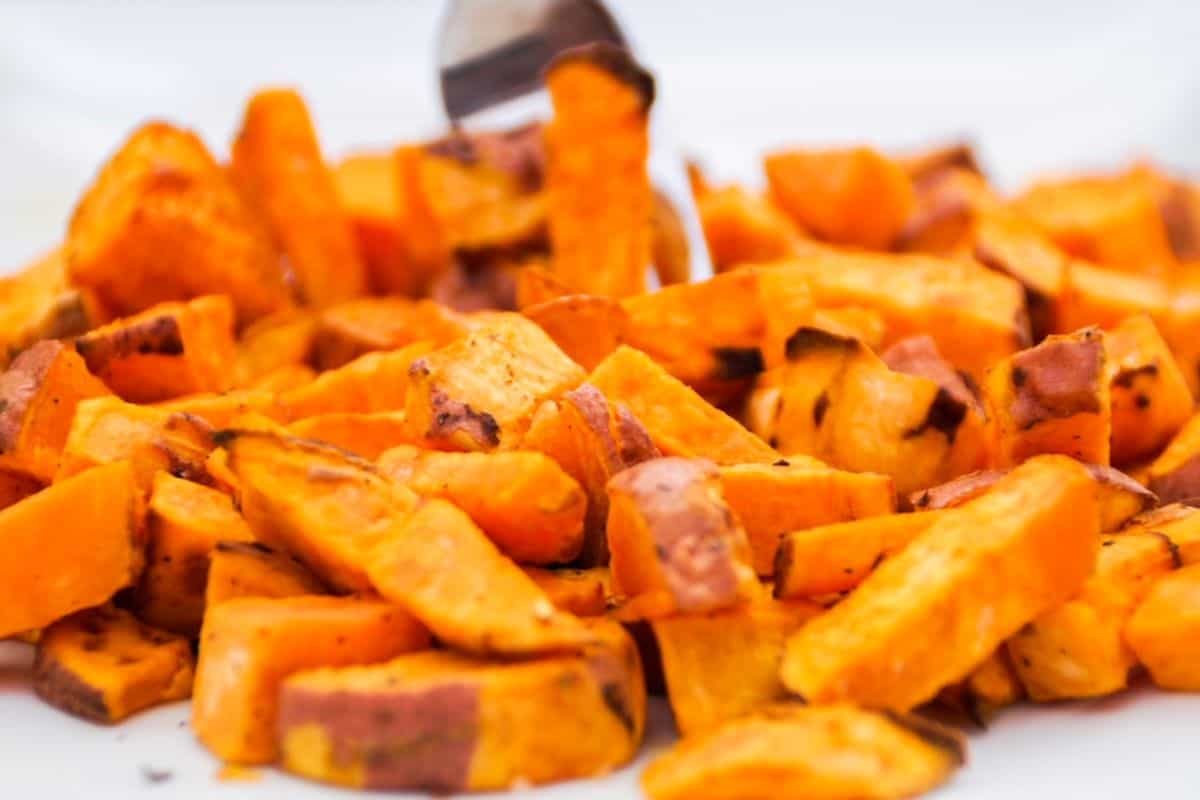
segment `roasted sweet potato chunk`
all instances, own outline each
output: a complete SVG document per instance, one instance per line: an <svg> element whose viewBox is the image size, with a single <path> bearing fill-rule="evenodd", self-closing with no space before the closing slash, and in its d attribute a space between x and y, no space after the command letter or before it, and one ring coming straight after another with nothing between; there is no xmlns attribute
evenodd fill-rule
<svg viewBox="0 0 1200 800"><path fill-rule="evenodd" d="M624 297L643 293L652 255L651 226L654 198L646 168L648 152L648 112L654 98L654 79L635 62L626 50L599 43L564 52L547 68L546 81L554 107L554 117L545 130L548 219L555 274L577 291L600 296Z"/></svg>
<svg viewBox="0 0 1200 800"><path fill-rule="evenodd" d="M104 311L88 291L72 286L67 277L65 248L59 247L36 260L20 271L0 279L0 365L7 367L11 360L29 347L43 339L64 339L83 333L103 321Z"/></svg>
<svg viewBox="0 0 1200 800"><path fill-rule="evenodd" d="M643 788L652 800L688 800L702 796L708 800L770 800L781 797L828 798L832 800L896 800L920 795L944 782L965 760L965 742L956 731L914 716L876 713L847 706L807 707L798 704L776 706L686 739L652 762L642 775Z"/></svg>
<svg viewBox="0 0 1200 800"><path fill-rule="evenodd" d="M149 627L124 610L102 607L83 611L58 621L42 632L38 642L33 685L38 695L51 705L95 722L115 723L138 711L160 704L186 698L191 694L194 669L194 661L190 644L186 639Z"/></svg>
<svg viewBox="0 0 1200 800"><path fill-rule="evenodd" d="M569 294L524 307L522 313L542 328L567 356L586 369L592 369L624 342L629 324L629 315L620 303L610 298L589 295Z"/></svg>
<svg viewBox="0 0 1200 800"><path fill-rule="evenodd" d="M1191 565L1159 580L1130 618L1125 630L1125 638L1140 663L1144 664L1158 687L1175 691L1200 691L1200 672L1196 646L1200 639L1200 565Z"/></svg>
<svg viewBox="0 0 1200 800"><path fill-rule="evenodd" d="M279 394L279 404L286 419L297 420L320 415L347 413L368 414L403 410L407 401L411 379L410 370L413 364L431 351L433 346L430 342L419 341L397 350L367 353L340 367L321 374L309 384Z"/></svg>
<svg viewBox="0 0 1200 800"><path fill-rule="evenodd" d="M871 707L907 710L933 697L941 688L964 678L1020 627L1076 593L1092 570L1098 548L1098 514L1093 483L1085 469L1065 457L1040 457L1028 461L975 501L941 518L894 557L886 560L856 591L790 638L783 666L784 684L813 703L849 700ZM917 631L938 631L934 636L913 634Z"/></svg>
<svg viewBox="0 0 1200 800"><path fill-rule="evenodd" d="M312 596L280 598L245 598L230 600L211 608L205 617L196 676L191 724L198 738L214 755L226 761L245 764L268 764L277 756L276 727L280 686L289 675L306 669L376 663L429 646L428 632L402 609L383 601Z"/></svg>
<svg viewBox="0 0 1200 800"><path fill-rule="evenodd" d="M226 392L213 392L189 395L155 404L155 408L172 413L197 418L216 429L228 427L240 417L252 414L269 419L280 419L283 415L276 393L268 390L258 389L236 389Z"/></svg>
<svg viewBox="0 0 1200 800"><path fill-rule="evenodd" d="M1065 273L1063 289L1053 308L1054 332L1069 333L1082 327L1094 325L1107 329L1115 327L1129 317L1141 313L1147 313L1157 320L1165 320L1170 316L1171 294L1164 280L1151 276L1128 273L1079 261L1070 261Z"/></svg>
<svg viewBox="0 0 1200 800"><path fill-rule="evenodd" d="M388 289L388 277L405 275L407 269L403 227L400 215L399 187L393 155L389 152L363 152L350 155L333 167L333 176L341 209L351 227L372 288L383 291Z"/></svg>
<svg viewBox="0 0 1200 800"><path fill-rule="evenodd" d="M447 344L465 333L466 326L460 316L430 300L413 301L402 297L376 297L353 300L326 309L319 315L314 340L313 361L320 370L329 370L342 366L368 352L398 349L418 341L428 341L437 346Z"/></svg>
<svg viewBox="0 0 1200 800"><path fill-rule="evenodd" d="M697 199L697 209L714 268L719 272L743 265L768 262L786 258L796 254L803 235L790 218L766 198L755 195L740 187L730 186L714 190Z"/></svg>
<svg viewBox="0 0 1200 800"><path fill-rule="evenodd" d="M1070 301L1066 296L1069 282L1069 258L1030 221L1007 209L992 207L977 215L972 230L973 245L971 253L980 263L1014 278L1023 286L1035 341L1050 332L1063 331L1062 324L1071 325L1066 331L1093 324L1095 320L1076 321L1072 324Z"/></svg>
<svg viewBox="0 0 1200 800"><path fill-rule="evenodd" d="M1200 496L1200 415L1192 417L1171 441L1163 452L1151 464L1148 473L1148 488L1157 495L1162 503L1187 502Z"/></svg>
<svg viewBox="0 0 1200 800"><path fill-rule="evenodd" d="M288 259L303 298L311 305L323 307L366 293L368 277L349 222L340 204L333 177L323 159L308 110L301 96L291 89L271 89L258 92L248 102L239 132L233 144L230 172L240 191L263 213L272 235Z"/></svg>
<svg viewBox="0 0 1200 800"><path fill-rule="evenodd" d="M300 309L289 309L262 318L244 329L237 344L237 352L234 366L235 386L246 387L281 369L302 365L306 366L312 355L318 321L317 315L312 310Z"/></svg>
<svg viewBox="0 0 1200 800"><path fill-rule="evenodd" d="M287 430L297 437L317 440L331 444L367 459L376 459L386 450L402 445L424 444L424 440L415 440L403 411L373 413L331 413L303 418L289 425Z"/></svg>
<svg viewBox="0 0 1200 800"><path fill-rule="evenodd" d="M914 209L894 243L896 248L903 251L922 252L937 255L951 255L968 247L978 220L1000 204L1000 200L981 175L971 169L955 165L932 168L927 174L913 176L915 201Z"/></svg>
<svg viewBox="0 0 1200 800"><path fill-rule="evenodd" d="M618 625L601 619L591 625L601 641L581 655L520 662L489 662L447 652L430 652L402 656L380 666L306 671L287 679L282 690L279 732L285 769L315 780L374 790L423 790L439 793L494 790L604 774L632 759L642 738L645 692L636 646Z"/></svg>
<svg viewBox="0 0 1200 800"><path fill-rule="evenodd" d="M609 598L610 572L605 566L579 569L565 568L549 569L538 567L527 567L523 570L547 596L556 608L581 617L591 617L603 615L607 611Z"/></svg>
<svg viewBox="0 0 1200 800"><path fill-rule="evenodd" d="M202 392L221 392L231 387L233 377L231 368L235 357L233 309L227 296L211 295L180 303L163 303L131 317L120 319L76 339L75 347L90 371L124 399L141 404Z"/></svg>
<svg viewBox="0 0 1200 800"><path fill-rule="evenodd" d="M326 587L295 558L260 542L239 540L219 540L210 551L207 582L204 597L205 606L210 608L226 601L243 597L285 597L326 594Z"/></svg>
<svg viewBox="0 0 1200 800"><path fill-rule="evenodd" d="M131 467L126 461L94 468L50 487L0 511L0 545L6 556L0 560L0 638L45 626L70 613L107 602L119 590L134 583L142 567L141 501Z"/></svg>

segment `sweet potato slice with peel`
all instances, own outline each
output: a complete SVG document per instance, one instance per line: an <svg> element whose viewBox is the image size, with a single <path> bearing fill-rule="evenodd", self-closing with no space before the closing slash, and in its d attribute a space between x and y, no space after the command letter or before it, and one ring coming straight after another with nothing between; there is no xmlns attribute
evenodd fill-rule
<svg viewBox="0 0 1200 800"><path fill-rule="evenodd" d="M38 641L33 684L35 692L50 705L95 722L115 723L136 712L156 705L186 698L191 694L194 669L192 650L187 639L149 627L124 610L102 607L83 611L58 621L44 631Z"/></svg>
<svg viewBox="0 0 1200 800"><path fill-rule="evenodd" d="M549 569L538 567L525 567L524 571L547 596L556 608L581 617L593 617L603 615L608 608L611 573L604 567L577 569L567 568Z"/></svg>
<svg viewBox="0 0 1200 800"><path fill-rule="evenodd" d="M418 498L410 491L379 475L372 464L332 446L270 432L232 429L220 432L216 440L228 454L228 467L238 481L241 510L258 540L292 553L335 590L362 593L373 588L366 575L368 555L374 546L392 537L415 507Z"/></svg>
<svg viewBox="0 0 1200 800"><path fill-rule="evenodd" d="M282 689L279 734L285 769L312 779L363 789L429 791L439 794L506 789L605 774L632 759L642 739L645 693L637 651L632 639L614 623L598 619L591 625L600 642L582 654L516 662L486 661L440 651L405 655L379 666L315 670L291 676Z"/></svg>
<svg viewBox="0 0 1200 800"><path fill-rule="evenodd" d="M10 361L26 349L44 339L66 339L83 333L103 321L105 313L90 292L70 285L67 274L65 248L59 247L39 258L18 272L0 279L0 366L7 367Z"/></svg>
<svg viewBox="0 0 1200 800"><path fill-rule="evenodd" d="M319 315L313 345L313 361L319 370L329 370L342 366L368 352L398 349L418 341L430 341L436 346L447 344L465 333L467 327L461 316L430 300L413 301L402 297L372 297L353 300L326 309Z"/></svg>
<svg viewBox="0 0 1200 800"><path fill-rule="evenodd" d="M85 334L76 340L75 347L89 369L123 399L140 403L153 402L196 393L225 391L232 386L235 349L233 337L234 311L227 296L209 295L183 303L163 303L131 317L120 319Z"/></svg>
<svg viewBox="0 0 1200 800"><path fill-rule="evenodd" d="M312 306L323 307L367 293L367 274L348 219L340 204L333 176L323 159L307 106L298 93L288 89L270 89L255 94L248 102L239 132L233 144L230 172L240 191L263 213L272 235L290 262L303 300Z"/></svg>
<svg viewBox="0 0 1200 800"><path fill-rule="evenodd" d="M851 590L864 580L886 559L899 552L944 515L938 512L925 511L913 513L882 515L856 521L821 526L789 533L780 537L774 570L774 593L779 598L816 597Z"/></svg>
<svg viewBox="0 0 1200 800"><path fill-rule="evenodd" d="M1136 655L1137 660L1146 667L1156 685L1166 690L1195 692L1200 690L1200 672L1197 645L1200 640L1200 566L1191 565L1159 580L1131 616L1125 630L1125 639Z"/></svg>
<svg viewBox="0 0 1200 800"><path fill-rule="evenodd" d="M1099 543L1098 514L1093 481L1078 463L1063 457L1036 457L1015 470L986 494L961 509L946 514L895 556L886 560L855 592L790 638L782 672L785 685L813 703L850 700L866 706L904 711L932 698L941 688L964 678L1020 627L1074 595L1091 573ZM913 635L915 629L936 635Z"/></svg>
<svg viewBox="0 0 1200 800"><path fill-rule="evenodd" d="M229 294L241 323L290 306L292 297L270 235L195 134L161 122L150 122L135 131L99 173L78 204L69 225L65 257L71 282L94 291L104 306L121 315L134 314L157 303L214 294Z"/></svg>
<svg viewBox="0 0 1200 800"><path fill-rule="evenodd" d="M1167 320L1173 300L1171 291L1164 280L1153 276L1134 274L1079 261L1070 261L1065 272L1063 289L1053 308L1054 332L1067 333L1086 326L1095 325L1106 329L1113 328L1129 317L1141 313L1148 313L1156 320Z"/></svg>
<svg viewBox="0 0 1200 800"><path fill-rule="evenodd" d="M642 775L642 785L650 800L686 800L703 796L707 800L768 800L781 797L891 800L919 796L943 783L965 760L965 741L956 731L914 716L878 713L846 706L806 707L798 704L775 706L682 741L652 762Z"/></svg>
<svg viewBox="0 0 1200 800"><path fill-rule="evenodd" d="M628 51L606 44L594 44L561 53L547 68L546 79L555 114L545 129L548 218L554 273L578 292L618 298L642 294L652 257L651 226L654 196L646 168L648 153L648 113L655 94L653 78L634 62Z"/></svg>
<svg viewBox="0 0 1200 800"><path fill-rule="evenodd" d="M754 194L739 186L728 186L711 191L697 199L697 210L714 269L720 272L743 265L769 262L795 255L804 236L790 218L766 198Z"/></svg>
<svg viewBox="0 0 1200 800"><path fill-rule="evenodd" d="M1165 449L1151 464L1148 473L1148 488L1157 495L1162 503L1187 502L1200 496L1200 414L1192 417L1174 437Z"/></svg>
<svg viewBox="0 0 1200 800"><path fill-rule="evenodd" d="M1034 455L1044 453L1060 453L1088 463L1108 464L1110 455L1111 419L1111 397L1103 334L1098 329L1087 328L1069 335L1049 337L1037 346L1016 354L995 366L987 378L985 392L993 433L993 464L1002 467L1017 464Z"/></svg>
<svg viewBox="0 0 1200 800"><path fill-rule="evenodd" d="M142 567L141 500L130 465L126 461L94 468L50 487L0 511L0 544L6 555L0 562L0 638L46 626L69 613L105 603L119 590L134 583ZM66 526L61 520L73 520Z"/></svg>
<svg viewBox="0 0 1200 800"><path fill-rule="evenodd" d="M422 496L443 498L463 509L502 551L517 562L529 564L550 564L571 562L578 554L583 540L583 528L587 497L579 484L548 456L537 452L463 453L422 451L413 446L402 446L385 452L378 460L380 471Z"/></svg>
<svg viewBox="0 0 1200 800"><path fill-rule="evenodd" d="M376 413L332 413L302 418L288 426L288 431L297 437L322 441L336 446L367 459L375 459L388 449L404 445L424 445L424 440L415 440L402 410Z"/></svg>
<svg viewBox="0 0 1200 800"><path fill-rule="evenodd" d="M369 553L367 570L377 592L406 608L429 627L439 640L463 651L481 654L524 655L577 649L590 641L590 634L577 618L556 608L534 582L500 552L464 512L444 500L426 500Z"/></svg>
<svg viewBox="0 0 1200 800"><path fill-rule="evenodd" d="M1194 403L1186 380L1168 346L1149 317L1137 314L1105 334L1106 353L1111 373L1112 437L1112 459L1116 464L1129 464L1156 455L1190 418Z"/></svg>
<svg viewBox="0 0 1200 800"><path fill-rule="evenodd" d="M310 668L378 663L405 653L425 649L429 644L429 633L402 609L384 601L314 596L278 598L245 598L230 600L211 608L205 616L195 681L191 725L198 738L218 759L243 764L267 764L277 757L276 730L280 686L289 675Z"/></svg>
<svg viewBox="0 0 1200 800"><path fill-rule="evenodd" d="M781 461L771 465L753 464L723 466L719 470L722 494L746 531L753 556L754 568L759 575L770 576L774 571L776 554L781 536L792 531L839 522L894 513L896 506L892 480L887 476L864 473L854 473Z"/></svg>
<svg viewBox="0 0 1200 800"><path fill-rule="evenodd" d="M432 343L419 341L397 350L367 353L337 369L322 373L310 383L279 395L279 404L286 419L297 420L319 415L342 413L371 413L399 411L405 407L411 381L409 372L413 364L432 350Z"/></svg>
<svg viewBox="0 0 1200 800"><path fill-rule="evenodd" d="M765 599L741 607L699 615L681 615L650 621L661 656L667 691L678 731L682 736L689 736L746 715L787 698L787 692L778 675L787 637L824 610L818 605L804 602L790 603Z"/></svg>
<svg viewBox="0 0 1200 800"><path fill-rule="evenodd" d="M286 553L259 542L240 540L221 540L214 545L209 556L210 561L204 599L207 608L241 597L286 597L327 594L327 590L323 583L319 580L297 560Z"/></svg>
<svg viewBox="0 0 1200 800"><path fill-rule="evenodd" d="M89 373L81 358L66 345L58 341L48 340L37 343L17 357L0 377L0 400L4 401L0 414L0 468L29 475L42 482L49 482L56 473L78 403L85 399L110 394L104 385Z"/></svg>
<svg viewBox="0 0 1200 800"><path fill-rule="evenodd" d="M219 540L252 541L252 532L227 495L213 489L160 472L156 474L147 507L147 540L146 567L135 593L133 605L140 618L157 627L193 638L199 631L205 608L205 597L211 552Z"/></svg>
<svg viewBox="0 0 1200 800"><path fill-rule="evenodd" d="M644 462L617 474L609 483L609 513L607 527L614 593L627 599L641 616L656 618L679 612L707 612L729 607L757 595L759 587L751 565L751 555L746 533L721 495L719 473L711 461L662 458Z"/></svg>
<svg viewBox="0 0 1200 800"><path fill-rule="evenodd" d="M470 450L492 450L512 447L523 436L538 405L575 387L585 377L581 368L567 357L535 323L517 314L498 314L460 340L417 359L410 369L411 384L405 409L412 431L447 449Z"/></svg>

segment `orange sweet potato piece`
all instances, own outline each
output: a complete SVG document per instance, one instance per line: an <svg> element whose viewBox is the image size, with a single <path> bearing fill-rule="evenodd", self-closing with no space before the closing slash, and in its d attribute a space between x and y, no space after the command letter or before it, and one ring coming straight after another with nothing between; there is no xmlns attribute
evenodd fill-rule
<svg viewBox="0 0 1200 800"><path fill-rule="evenodd" d="M404 274L406 268L403 226L401 220L398 181L392 153L363 152L350 155L336 164L332 170L340 206L352 229L372 287L385 290L387 286L384 276Z"/></svg>
<svg viewBox="0 0 1200 800"><path fill-rule="evenodd" d="M871 148L859 147L845 150L810 151L796 150L776 152L765 156L764 166L772 198L801 227L830 242L872 249L888 249L898 237L915 208L915 196L911 180L899 165Z"/></svg>
<svg viewBox="0 0 1200 800"><path fill-rule="evenodd" d="M564 283L543 265L531 265L521 270L517 278L516 295L518 310L526 308L578 293L576 290Z"/></svg>
<svg viewBox="0 0 1200 800"><path fill-rule="evenodd" d="M814 704L850 700L866 706L904 711L930 699L943 687L964 678L1023 625L1071 597L1091 573L1098 548L1098 513L1092 479L1078 463L1063 457L1032 458L997 484L991 491L961 509L944 515L898 554L886 560L857 590L790 638L783 665L784 683Z"/></svg>
<svg viewBox="0 0 1200 800"><path fill-rule="evenodd" d="M704 612L727 608L756 595L759 588L751 565L751 553L745 532L721 495L719 471L710 461L660 457L619 472L609 483L609 513L607 527L614 593L631 601L639 614L653 619L674 613Z"/></svg>
<svg viewBox="0 0 1200 800"><path fill-rule="evenodd" d="M585 294L620 298L643 293L652 255L651 221L654 198L646 167L648 152L648 113L655 94L653 77L634 62L628 51L607 44L589 45L560 54L547 69L546 80L555 114L545 129L546 185L553 271L564 283Z"/></svg>
<svg viewBox="0 0 1200 800"><path fill-rule="evenodd" d="M317 376L317 372L305 364L294 364L281 366L264 374L258 378L249 382L246 387L250 390L270 393L276 395L305 386L312 382Z"/></svg>
<svg viewBox="0 0 1200 800"><path fill-rule="evenodd" d="M1200 269L1190 269L1179 276L1173 285L1172 295L1165 316L1156 320L1164 337L1169 344L1192 391L1194 397L1200 397Z"/></svg>
<svg viewBox="0 0 1200 800"><path fill-rule="evenodd" d="M570 294L524 307L522 313L542 328L566 355L585 369L592 369L624 342L630 316L618 302L606 297Z"/></svg>
<svg viewBox="0 0 1200 800"><path fill-rule="evenodd" d="M1159 580L1131 616L1124 632L1125 638L1139 662L1145 665L1157 687L1173 691L1200 692L1200 673L1197 669L1197 644L1200 640L1200 566L1191 565Z"/></svg>
<svg viewBox="0 0 1200 800"><path fill-rule="evenodd" d="M459 315L429 300L414 301L401 297L359 298L328 308L319 315L314 343L313 361L319 370L335 369L368 352L398 349L418 341L429 341L438 346L450 343L465 333L466 327Z"/></svg>
<svg viewBox="0 0 1200 800"><path fill-rule="evenodd" d="M134 583L142 567L141 500L130 465L125 461L94 468L50 487L0 511L0 544L6 556L0 560L0 638L46 626L71 612L105 603L119 590Z"/></svg>
<svg viewBox="0 0 1200 800"><path fill-rule="evenodd" d="M432 208L423 179L425 157L424 148L416 145L405 145L396 149L393 158L393 165L399 210L402 257L385 265L380 265L372 274L373 288L380 293L419 296L427 291L432 281L452 265L452 252L443 226Z"/></svg>
<svg viewBox="0 0 1200 800"><path fill-rule="evenodd" d="M539 452L461 453L424 451L412 446L401 446L385 452L378 460L380 471L422 496L446 499L466 512L503 553L523 564L550 564L571 562L578 554L583 541L586 495L578 483L550 458Z"/></svg>
<svg viewBox="0 0 1200 800"><path fill-rule="evenodd" d="M278 399L284 419L297 420L320 415L353 413L362 414L397 411L405 409L411 381L410 372L413 365L428 354L433 348L432 342L418 341L396 350L367 353L337 369L322 373L310 383L281 393Z"/></svg>
<svg viewBox="0 0 1200 800"><path fill-rule="evenodd" d="M950 255L969 248L976 221L999 206L1000 200L979 173L961 166L947 165L933 168L925 175L913 176L915 199L914 209L894 245L901 251L922 252L938 255Z"/></svg>
<svg viewBox="0 0 1200 800"><path fill-rule="evenodd" d="M188 697L192 688L194 660L188 640L149 627L124 610L102 607L80 612L57 622L44 630L38 642L32 687L40 697L51 705L94 722L115 723L142 709Z"/></svg>
<svg viewBox="0 0 1200 800"><path fill-rule="evenodd" d="M65 248L59 247L11 275L0 279L0 365L5 367L24 350L42 339L64 339L83 333L101 321L105 313L90 292L71 286L67 276Z"/></svg>
<svg viewBox="0 0 1200 800"><path fill-rule="evenodd" d="M205 608L205 596L211 552L219 540L251 541L253 537L251 530L228 496L216 490L160 472L155 475L147 509L147 536L146 567L134 595L133 606L140 618L159 628L191 637L199 632Z"/></svg>
<svg viewBox="0 0 1200 800"><path fill-rule="evenodd" d="M952 710L960 712L981 728L986 728L997 712L1018 702L1025 697L1024 688L1017 678L1010 662L1006 648L1002 646L978 667L961 683L947 687L939 694L938 702Z"/></svg>
<svg viewBox="0 0 1200 800"><path fill-rule="evenodd" d="M205 607L210 608L233 599L244 597L285 597L327 594L327 588L294 557L260 542L240 540L220 540L211 548L204 599Z"/></svg>
<svg viewBox="0 0 1200 800"><path fill-rule="evenodd" d="M324 161L308 110L300 94L288 89L271 89L257 92L247 104L239 132L232 146L231 174L240 191L263 213L272 235L288 259L302 298L310 305L323 307L364 294L367 289L367 274L349 222L340 204L333 176Z"/></svg>
<svg viewBox="0 0 1200 800"><path fill-rule="evenodd" d="M606 567L596 567L580 569L565 568L549 569L538 567L525 567L524 571L547 596L556 608L581 617L601 616L608 610L610 573Z"/></svg>
<svg viewBox="0 0 1200 800"><path fill-rule="evenodd" d="M210 609L205 617L195 681L191 725L199 740L219 759L244 764L266 764L276 759L276 725L280 684L293 673L318 667L378 663L407 652L425 649L429 643L428 632L401 609L384 601L314 596L279 598L244 598L229 600Z"/></svg>
<svg viewBox="0 0 1200 800"><path fill-rule="evenodd" d="M228 294L236 309L239 321L246 322L291 305L291 296L269 234L195 134L161 122L150 122L133 133L100 172L78 204L69 225L65 258L72 283L93 290L113 313L129 316L162 301L184 300L209 294Z"/></svg>
<svg viewBox="0 0 1200 800"><path fill-rule="evenodd" d="M257 415L270 419L280 419L282 414L276 394L272 391L261 389L235 389L225 392L211 392L184 396L154 404L155 408L175 414L184 414L204 421L214 428L229 427L237 418L249 414Z"/></svg>
<svg viewBox="0 0 1200 800"><path fill-rule="evenodd" d="M656 190L654 196L654 209L652 219L652 241L651 258L661 286L687 282L690 277L690 246L687 232L683 220L668 195L661 191Z"/></svg>
<svg viewBox="0 0 1200 800"><path fill-rule="evenodd" d="M1142 314L1129 318L1105 334L1105 346L1111 374L1112 438L1112 460L1120 464L1130 464L1156 455L1190 418L1194 404L1186 379L1157 328L1148 316Z"/></svg>
<svg viewBox="0 0 1200 800"><path fill-rule="evenodd" d="M1148 473L1148 488L1157 495L1162 503L1186 502L1200 496L1200 414L1190 418L1159 456L1150 465Z"/></svg>
<svg viewBox="0 0 1200 800"><path fill-rule="evenodd" d="M1107 329L1115 327L1129 317L1141 313L1148 313L1156 320L1168 319L1171 294L1166 283L1157 277L1129 273L1077 261L1070 261L1065 271L1062 291L1053 308L1054 332L1065 333L1087 326L1095 325Z"/></svg>
<svg viewBox="0 0 1200 800"><path fill-rule="evenodd" d="M0 510L11 506L44 488L43 483L23 473L12 472L0 469Z"/></svg>
<svg viewBox="0 0 1200 800"><path fill-rule="evenodd" d="M1086 328L1069 335L1051 336L1035 347L1020 352L996 365L987 378L985 392L993 434L993 461L996 466L1013 466L1038 453L1061 453L1085 462L1109 464L1112 418L1108 368L1103 334L1095 328Z"/></svg>
<svg viewBox="0 0 1200 800"><path fill-rule="evenodd" d="M1073 330L1093 322L1074 320L1073 298L1067 296L1070 262L1067 256L1031 222L1005 208L991 207L976 216L972 230L972 254L980 263L1014 278L1023 286L1035 341L1050 332L1063 330L1062 325L1071 325L1065 330Z"/></svg>
<svg viewBox="0 0 1200 800"><path fill-rule="evenodd" d="M317 313L302 309L288 309L262 318L244 329L238 342L234 371L235 385L245 387L283 368L307 364L312 354L318 322Z"/></svg>
<svg viewBox="0 0 1200 800"><path fill-rule="evenodd" d="M90 374L82 360L69 346L53 339L36 343L17 357L0 377L0 400L4 401L0 414L0 469L23 473L43 482L51 481L58 468L61 454L69 433L76 406L84 399L107 395L108 391L101 382Z"/></svg>
<svg viewBox="0 0 1200 800"><path fill-rule="evenodd" d="M697 200L697 210L715 270L719 272L743 265L768 262L786 258L796 254L803 236L792 220L767 199L754 194L738 186L730 186L708 192Z"/></svg>
<svg viewBox="0 0 1200 800"><path fill-rule="evenodd" d="M301 438L312 439L328 443L367 459L376 459L386 450L403 445L424 445L424 440L415 440L402 411L373 413L333 413L307 417L290 424L287 429L292 434Z"/></svg>

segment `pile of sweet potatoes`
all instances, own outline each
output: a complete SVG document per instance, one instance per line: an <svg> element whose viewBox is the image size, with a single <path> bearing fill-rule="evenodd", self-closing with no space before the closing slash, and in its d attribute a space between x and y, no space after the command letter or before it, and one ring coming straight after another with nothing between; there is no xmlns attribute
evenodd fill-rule
<svg viewBox="0 0 1200 800"><path fill-rule="evenodd" d="M33 686L49 704L102 723L190 695L193 733L219 760L274 765L313 780L374 789L491 790L599 775L627 764L642 746L648 692L667 694L682 739L643 774L651 798L907 798L945 782L966 756L959 733L920 714L932 705L981 723L1008 705L1115 694L1142 668L1164 689L1200 691L1200 415L1200 188L1143 165L1123 173L1045 181L1012 198L992 189L966 147L895 157L866 148L769 154L764 194L691 176L716 277L688 283L687 239L646 175L647 127L654 81L620 49L590 47L563 55L547 72L553 119L507 132L462 133L327 164L303 100L291 90L265 90L251 99L226 164L192 133L161 121L140 127L120 146L80 199L61 246L0 286L0 638L22 638L37 648Z"/></svg>

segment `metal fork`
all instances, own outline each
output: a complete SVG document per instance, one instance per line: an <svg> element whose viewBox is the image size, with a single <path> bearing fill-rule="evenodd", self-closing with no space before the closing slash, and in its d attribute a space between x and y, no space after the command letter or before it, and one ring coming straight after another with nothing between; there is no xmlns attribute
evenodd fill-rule
<svg viewBox="0 0 1200 800"><path fill-rule="evenodd" d="M557 54L570 47L601 41L628 47L627 40L616 21L600 0L449 0L440 32L437 51L442 100L451 123L458 127L471 117L506 115L511 121L516 113L528 115L532 109L547 111L542 75L547 64ZM660 119L652 118L651 147L648 168L654 186L671 200L682 223L688 239L692 281L711 277L713 272L681 156L670 144Z"/></svg>

